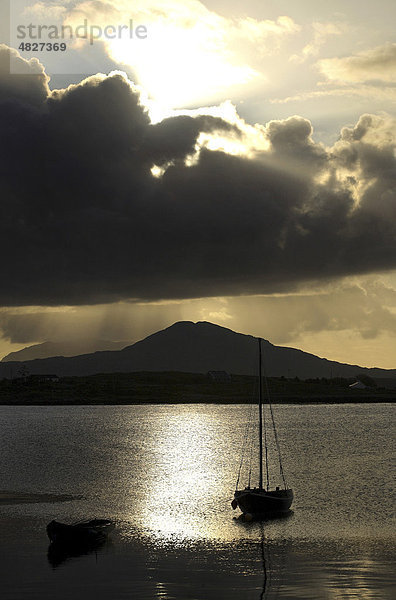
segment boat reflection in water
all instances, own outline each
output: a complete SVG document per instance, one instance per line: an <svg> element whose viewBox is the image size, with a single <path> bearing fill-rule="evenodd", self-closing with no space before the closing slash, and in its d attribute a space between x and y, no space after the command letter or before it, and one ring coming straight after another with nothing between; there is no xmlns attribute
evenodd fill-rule
<svg viewBox="0 0 396 600"><path fill-rule="evenodd" d="M50 544L48 548L47 556L49 564L55 569L64 563L76 558L82 557L91 554L95 554L97 560L97 554L104 549L105 545L109 543L107 539L103 538L96 540L75 544L67 544L55 542Z"/></svg>
<svg viewBox="0 0 396 600"><path fill-rule="evenodd" d="M51 521L47 526L47 533L51 543L48 550L48 559L51 565L55 568L69 559L89 554L97 551L106 544L107 536L114 528L114 523L107 519L92 519L70 524L65 524L55 521Z"/></svg>
<svg viewBox="0 0 396 600"><path fill-rule="evenodd" d="M286 513L280 513L277 515L268 515L259 519L246 519L245 513L233 518L241 527L246 529L247 534L254 532L254 536L257 541L257 549L263 577L262 588L259 596L260 600L278 597L279 589L283 583L285 578L285 566L286 560L289 550L289 545L286 539L281 543L265 535L265 525L288 520L293 516L294 512L290 510Z"/></svg>

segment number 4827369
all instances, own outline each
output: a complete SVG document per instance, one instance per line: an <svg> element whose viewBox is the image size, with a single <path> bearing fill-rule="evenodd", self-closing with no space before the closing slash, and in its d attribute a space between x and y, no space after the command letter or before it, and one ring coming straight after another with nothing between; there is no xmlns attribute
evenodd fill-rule
<svg viewBox="0 0 396 600"><path fill-rule="evenodd" d="M59 43L37 42L33 43L27 42L22 42L19 46L19 50L23 52L50 52L52 51L57 52L61 51L62 52L66 51L67 47L66 43Z"/></svg>

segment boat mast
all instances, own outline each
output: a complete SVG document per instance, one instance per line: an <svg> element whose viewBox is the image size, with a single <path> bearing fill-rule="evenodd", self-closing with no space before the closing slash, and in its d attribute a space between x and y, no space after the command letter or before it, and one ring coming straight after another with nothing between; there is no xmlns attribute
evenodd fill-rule
<svg viewBox="0 0 396 600"><path fill-rule="evenodd" d="M262 403L262 367L261 344L261 338L258 338L259 348L259 470L259 489L262 490L263 488L263 426Z"/></svg>
<svg viewBox="0 0 396 600"><path fill-rule="evenodd" d="M265 457L266 471L267 491L269 488L269 478L268 457L267 434L263 414L263 396L262 373L262 352L261 345L262 339L258 337L259 347L259 455L259 466L260 470L259 481L259 489L263 491L263 431L264 429L265 445ZM268 389L268 382L267 387Z"/></svg>

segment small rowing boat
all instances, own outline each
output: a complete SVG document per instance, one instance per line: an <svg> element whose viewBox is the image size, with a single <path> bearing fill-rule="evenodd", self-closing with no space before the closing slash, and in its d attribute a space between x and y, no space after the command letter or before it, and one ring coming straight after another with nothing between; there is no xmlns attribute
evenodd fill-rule
<svg viewBox="0 0 396 600"><path fill-rule="evenodd" d="M114 523L107 519L93 519L70 524L66 524L58 522L54 520L49 523L46 528L48 536L51 542L55 543L70 544L83 544L98 541L105 538L109 532L114 529Z"/></svg>

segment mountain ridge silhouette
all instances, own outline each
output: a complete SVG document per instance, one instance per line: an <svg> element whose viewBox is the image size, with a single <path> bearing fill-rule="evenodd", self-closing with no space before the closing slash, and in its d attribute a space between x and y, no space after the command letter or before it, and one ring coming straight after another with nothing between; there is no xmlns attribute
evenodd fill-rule
<svg viewBox="0 0 396 600"><path fill-rule="evenodd" d="M78 376L108 373L146 371L172 371L204 373L211 371L226 371L233 374L254 375L257 371L257 340L255 336L235 332L230 329L205 321L179 321L164 329L156 332L135 343L120 350L101 351L70 357L55 357L25 361L0 363L0 377L17 377L20 370L33 374L51 373L60 376ZM364 373L373 377L396 377L396 369L369 368L330 360L293 348L277 346L264 339L262 345L265 371L268 376L298 377L302 379L321 377L353 377L358 373Z"/></svg>

